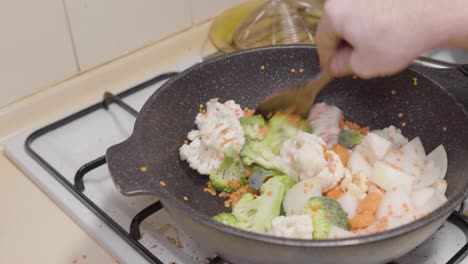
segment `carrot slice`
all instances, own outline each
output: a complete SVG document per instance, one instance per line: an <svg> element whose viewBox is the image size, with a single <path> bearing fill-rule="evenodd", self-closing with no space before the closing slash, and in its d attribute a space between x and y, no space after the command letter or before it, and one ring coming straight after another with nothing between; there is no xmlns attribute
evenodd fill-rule
<svg viewBox="0 0 468 264"><path fill-rule="evenodd" d="M332 198L336 200L340 198L344 193L344 192L338 184L337 186L327 192L326 192L325 196Z"/></svg>
<svg viewBox="0 0 468 264"><path fill-rule="evenodd" d="M330 149L333 151L340 157L342 163L346 166L347 163L349 159L349 154L348 150L341 145L340 144L336 144Z"/></svg>
<svg viewBox="0 0 468 264"><path fill-rule="evenodd" d="M364 212L364 213L356 215L355 217L349 220L350 229L353 230L364 228L368 227L369 226L375 222L375 217L372 213L366 212Z"/></svg>
<svg viewBox="0 0 468 264"><path fill-rule="evenodd" d="M382 196L380 193L376 192L370 192L366 197L361 200L357 207L356 212L359 216L359 214L367 213L374 214L376 211L382 200Z"/></svg>

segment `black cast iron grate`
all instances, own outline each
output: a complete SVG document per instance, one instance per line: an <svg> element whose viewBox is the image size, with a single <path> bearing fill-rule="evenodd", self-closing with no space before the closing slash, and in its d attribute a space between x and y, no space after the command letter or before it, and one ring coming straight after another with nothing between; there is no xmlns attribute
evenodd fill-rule
<svg viewBox="0 0 468 264"><path fill-rule="evenodd" d="M130 106L122 101L121 99L172 77L178 72L169 72L157 76L150 80L122 92L116 95L106 92L102 101L44 127L37 130L28 136L25 143L25 150L34 160L46 170L71 193L87 207L139 253L152 263L160 264L164 264L158 257L153 254L143 245L139 241L141 238L140 225L145 219L163 208L159 201L145 208L134 217L128 231L123 228L114 220L83 193L85 188L83 180L84 176L89 172L107 163L104 155L85 164L77 171L74 179L74 183L69 182L62 174L32 148L33 141L50 132L100 109L107 109L110 103L115 103L135 117L139 114ZM207 260L211 264L220 264L227 263L218 257L214 257Z"/></svg>
<svg viewBox="0 0 468 264"><path fill-rule="evenodd" d="M106 110L111 103L117 104L130 114L136 118L139 113L121 99L157 83L170 78L177 74L176 72L169 72L158 76L148 81L116 95L106 92L102 102L93 105L67 117L57 121L36 131L29 135L25 143L25 148L27 153L53 176L77 198L115 231L128 243L151 262L158 264L164 263L138 241L142 238L140 230L140 224L148 217L162 209L163 205L158 201L145 208L134 217L129 227L129 231L125 230L91 200L82 193L85 189L83 180L85 175L89 172L107 163L104 155L83 165L76 173L73 184L68 181L65 177L36 152L31 147L32 143L38 138L56 129L95 111L104 108ZM463 204L458 212L453 212L448 221L459 227L465 234L467 238L467 242L446 264L453 264L458 263L468 255L468 221L463 215L464 204ZM210 264L219 264L228 263L218 256L208 260Z"/></svg>

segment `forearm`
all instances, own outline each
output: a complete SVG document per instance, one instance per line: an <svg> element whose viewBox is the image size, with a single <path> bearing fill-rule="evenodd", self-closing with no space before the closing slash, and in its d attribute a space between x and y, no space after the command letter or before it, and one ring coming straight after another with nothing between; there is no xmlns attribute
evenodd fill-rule
<svg viewBox="0 0 468 264"><path fill-rule="evenodd" d="M431 5L427 13L428 18L433 17L433 18L427 31L432 32L434 39L433 48L442 48L446 47L453 48L468 49L468 1L464 0L451 0L439 1L427 1L436 3Z"/></svg>

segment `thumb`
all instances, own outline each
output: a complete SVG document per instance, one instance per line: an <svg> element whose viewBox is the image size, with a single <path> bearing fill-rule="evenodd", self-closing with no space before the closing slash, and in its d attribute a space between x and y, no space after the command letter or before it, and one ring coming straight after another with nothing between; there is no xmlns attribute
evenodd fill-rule
<svg viewBox="0 0 468 264"><path fill-rule="evenodd" d="M347 75L354 73L353 72L351 64L351 57L353 52L353 48L351 46L347 45L342 45L337 51L331 59L330 64L330 70L334 76L339 77Z"/></svg>
<svg viewBox="0 0 468 264"><path fill-rule="evenodd" d="M320 62L320 66L324 69L328 69L330 67L330 63L331 59L336 52L337 48L338 48L341 41L341 37L340 36L335 29L328 15L325 13L321 19L316 32L315 36L315 40L319 57Z"/></svg>

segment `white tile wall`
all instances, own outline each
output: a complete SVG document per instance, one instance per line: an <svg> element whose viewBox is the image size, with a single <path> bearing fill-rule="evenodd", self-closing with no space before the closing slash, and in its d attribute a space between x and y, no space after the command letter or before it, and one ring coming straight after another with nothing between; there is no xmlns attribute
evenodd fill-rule
<svg viewBox="0 0 468 264"><path fill-rule="evenodd" d="M65 0L67 10L70 21L80 69L84 70L141 47L163 37L191 26L190 0Z"/></svg>
<svg viewBox="0 0 468 264"><path fill-rule="evenodd" d="M0 0L0 108L9 103L55 82L101 64L142 47L169 35L205 21L219 14L225 10L247 0L42 0L38 1L18 0Z"/></svg>
<svg viewBox="0 0 468 264"><path fill-rule="evenodd" d="M193 24L197 24L202 22L219 14L223 11L231 7L233 7L241 3L246 2L246 0L191 0L192 22Z"/></svg>
<svg viewBox="0 0 468 264"><path fill-rule="evenodd" d="M0 107L19 98L29 94L48 84L76 73L77 71L62 1L56 0L29 1L25 0L1 0L0 5L0 102Z"/></svg>

